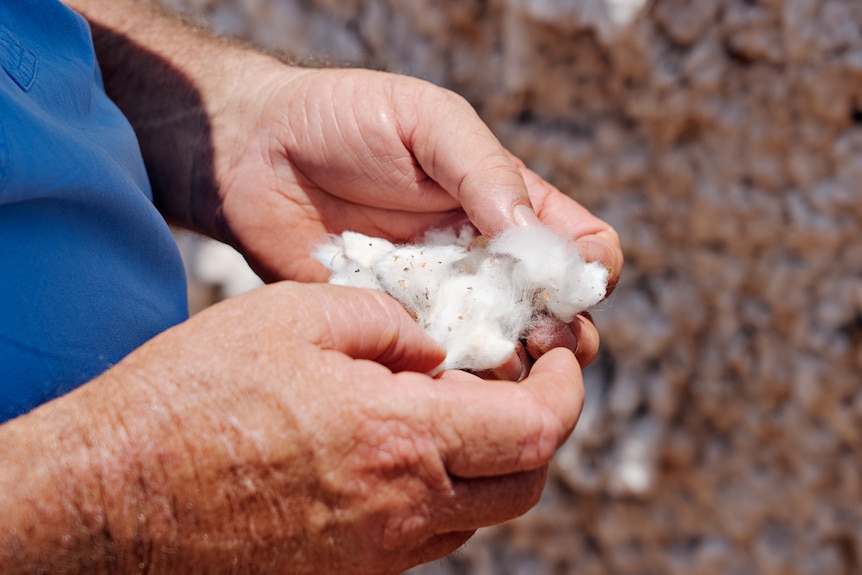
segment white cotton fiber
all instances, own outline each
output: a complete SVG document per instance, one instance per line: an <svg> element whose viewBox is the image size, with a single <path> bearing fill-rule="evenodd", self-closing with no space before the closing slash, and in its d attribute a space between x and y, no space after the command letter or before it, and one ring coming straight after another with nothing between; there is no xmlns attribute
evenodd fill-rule
<svg viewBox="0 0 862 575"><path fill-rule="evenodd" d="M572 245L561 240L548 228L532 227L527 234L522 227L503 234L491 243L489 251L510 256L515 260L512 280L516 289L532 290L545 300L544 304L549 312L566 323L570 323L576 314L601 301L606 293L608 270L599 264L586 264Z"/></svg>
<svg viewBox="0 0 862 575"><path fill-rule="evenodd" d="M484 370L497 367L506 361L527 331L550 314L568 323L579 313L601 301L606 293L608 271L599 263L585 263L572 243L558 237L548 228L532 226L512 228L490 242L474 237L470 226L457 230L435 230L427 234L422 245L399 245L353 232L345 232L317 250L314 256L333 272L329 283L382 290L399 300L427 332L448 351L442 369Z"/></svg>

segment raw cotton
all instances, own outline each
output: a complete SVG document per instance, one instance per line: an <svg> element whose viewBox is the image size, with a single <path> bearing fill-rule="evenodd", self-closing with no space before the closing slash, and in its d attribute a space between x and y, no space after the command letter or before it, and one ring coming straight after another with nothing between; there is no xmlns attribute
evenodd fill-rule
<svg viewBox="0 0 862 575"><path fill-rule="evenodd" d="M529 330L553 316L566 323L571 322L575 315L601 301L606 293L608 270L598 263L586 263L570 241L563 240L546 227L516 227L489 241L475 236L471 226L456 230L438 230L427 233L421 245L396 245L386 240L347 231L316 250L315 257L332 271L330 283L385 291L402 303L432 337L446 348L447 356L440 369L465 369L477 371L498 367L506 361Z"/></svg>

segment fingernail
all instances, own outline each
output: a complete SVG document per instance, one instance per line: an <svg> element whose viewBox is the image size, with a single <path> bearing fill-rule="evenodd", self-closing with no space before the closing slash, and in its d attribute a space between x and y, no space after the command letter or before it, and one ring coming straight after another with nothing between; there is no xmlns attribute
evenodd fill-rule
<svg viewBox="0 0 862 575"><path fill-rule="evenodd" d="M529 205L519 204L513 210L513 218L518 225L526 227L532 226L543 225L534 211Z"/></svg>

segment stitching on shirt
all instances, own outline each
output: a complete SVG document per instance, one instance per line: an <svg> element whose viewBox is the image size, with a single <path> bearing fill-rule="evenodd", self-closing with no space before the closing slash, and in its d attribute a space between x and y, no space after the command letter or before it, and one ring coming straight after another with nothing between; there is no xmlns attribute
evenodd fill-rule
<svg viewBox="0 0 862 575"><path fill-rule="evenodd" d="M25 92L31 88L36 78L37 57L33 52L19 42L4 29L0 26L0 64L13 81Z"/></svg>
<svg viewBox="0 0 862 575"><path fill-rule="evenodd" d="M0 117L0 192L2 192L5 187L8 162L8 142L2 117Z"/></svg>

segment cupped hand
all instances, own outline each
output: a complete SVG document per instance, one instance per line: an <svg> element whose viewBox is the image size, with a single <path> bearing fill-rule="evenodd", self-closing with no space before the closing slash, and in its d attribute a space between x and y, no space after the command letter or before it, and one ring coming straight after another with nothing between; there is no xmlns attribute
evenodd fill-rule
<svg viewBox="0 0 862 575"><path fill-rule="evenodd" d="M541 221L562 236L573 239L588 261L599 261L610 270L610 290L616 284L623 263L618 237L611 227L530 170L503 147L464 99L449 91L409 77L365 70L303 70L278 65L254 68L229 110L216 125L223 126L219 142L232 142L228 149L217 152L224 236L244 254L255 270L266 280L324 281L329 273L309 255L331 234L348 229L396 241L415 239L428 229L470 220L483 234L491 236L509 227ZM497 373L525 373L531 360L553 347L565 346L576 352L582 366L597 356L599 337L589 317L578 316L572 326L558 330L558 336L528 345L529 362L518 361Z"/></svg>
<svg viewBox="0 0 862 575"><path fill-rule="evenodd" d="M463 372L448 372L436 380L422 374L442 360L442 352L391 297L368 290L282 282L218 304L150 341L100 378L69 396L76 402L79 422L91 413L90 445L103 446L95 457L114 553L137 568L142 561L151 572L394 573L450 553L480 527L509 519L527 511L537 500L545 482L548 462L575 425L584 399L580 371L572 353L556 349L542 357L522 384L483 380Z"/></svg>
<svg viewBox="0 0 862 575"><path fill-rule="evenodd" d="M490 236L530 219L532 205L543 222L578 242L588 259L600 261L609 268L614 282L621 266L618 239L610 227L536 175L505 150L467 102L454 93L410 77L365 70L302 70L279 65L255 70L254 78L242 83L241 103L230 104L225 131L231 150L217 153L223 223L228 239L238 246L265 279L325 280L329 274L309 255L328 235L348 229L396 241L412 239L431 228L467 218L483 233Z"/></svg>

